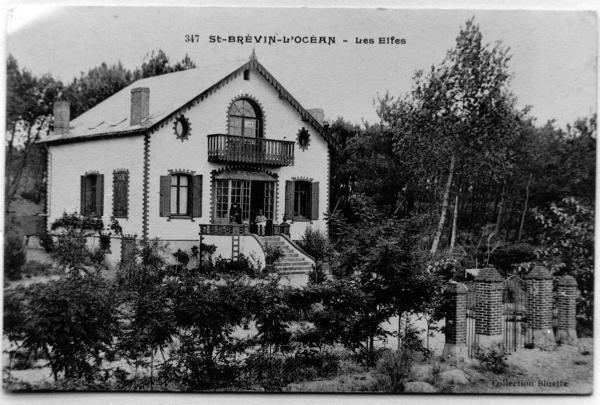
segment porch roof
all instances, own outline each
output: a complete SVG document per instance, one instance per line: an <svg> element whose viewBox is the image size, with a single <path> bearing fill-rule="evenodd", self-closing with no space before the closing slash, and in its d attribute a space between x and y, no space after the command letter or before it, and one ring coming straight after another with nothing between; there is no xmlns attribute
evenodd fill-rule
<svg viewBox="0 0 600 405"><path fill-rule="evenodd" d="M233 170L228 170L215 175L215 179L226 179L258 181L276 181L275 177L267 173L263 172L255 171Z"/></svg>

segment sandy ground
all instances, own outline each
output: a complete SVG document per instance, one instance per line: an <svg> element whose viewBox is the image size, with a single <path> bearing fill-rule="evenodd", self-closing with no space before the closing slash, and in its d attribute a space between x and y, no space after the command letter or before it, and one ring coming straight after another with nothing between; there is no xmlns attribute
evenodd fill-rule
<svg viewBox="0 0 600 405"><path fill-rule="evenodd" d="M473 385L464 386L456 388L453 392L488 393L533 393L544 394L557 393L580 394L591 394L593 385L593 338L581 338L576 346L557 346L553 351L545 351L538 349L522 349L509 355L507 361L510 367L509 373L500 376L489 373L485 375L487 380L477 382Z"/></svg>

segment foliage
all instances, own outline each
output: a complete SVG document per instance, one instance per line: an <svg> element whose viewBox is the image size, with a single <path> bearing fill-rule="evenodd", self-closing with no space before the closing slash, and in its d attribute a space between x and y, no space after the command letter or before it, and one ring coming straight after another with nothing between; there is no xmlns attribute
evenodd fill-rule
<svg viewBox="0 0 600 405"><path fill-rule="evenodd" d="M267 282L256 286L254 306L261 309L253 313L258 333L255 339L257 343L261 345L261 349L271 353L275 350L280 350L285 351L289 350L291 334L288 330L289 324L294 318L295 313L288 303L287 296L290 288L285 288L278 285L279 281L278 278L273 278Z"/></svg>
<svg viewBox="0 0 600 405"><path fill-rule="evenodd" d="M404 384L408 381L413 363L423 355L427 357L431 354L429 350L425 348L417 332L413 327L409 326L405 332L401 346L398 351L394 352L388 350L382 354L376 365L376 389L380 391L397 393L404 391Z"/></svg>
<svg viewBox="0 0 600 405"><path fill-rule="evenodd" d="M180 249L178 249L173 255L177 261L180 265L185 267L189 263L190 257L188 254Z"/></svg>
<svg viewBox="0 0 600 405"><path fill-rule="evenodd" d="M102 218L96 217L92 218L79 215L75 213L71 214L64 213L62 217L58 218L51 226L51 229L61 231L56 234L56 242L53 249L53 255L61 267L75 277L81 274L88 274L92 272L98 272L101 270L104 257L104 251L100 249L90 250L87 246L87 242L88 230L101 230L103 226Z"/></svg>
<svg viewBox="0 0 600 405"><path fill-rule="evenodd" d="M265 256L266 264L269 265L273 265L277 263L284 257L284 253L280 246L271 244L266 244L264 251L265 251Z"/></svg>
<svg viewBox="0 0 600 405"><path fill-rule="evenodd" d="M328 260L333 255L333 251L328 238L320 229L311 227L306 227L304 233L299 241L299 245L304 251L315 259L315 261L320 262Z"/></svg>
<svg viewBox="0 0 600 405"><path fill-rule="evenodd" d="M56 230L62 228L68 232L78 230L88 230L99 231L103 229L104 225L101 217L91 217L80 215L76 213L63 213L63 215L59 218L54 221L51 226L51 230Z"/></svg>
<svg viewBox="0 0 600 405"><path fill-rule="evenodd" d="M490 257L490 263L497 269L501 271L506 275L511 274L516 269L519 264L523 263L530 262L536 259L535 248L533 245L526 243L515 243L501 246L492 253Z"/></svg>
<svg viewBox="0 0 600 405"><path fill-rule="evenodd" d="M535 219L543 226L543 232L539 235L541 246L537 251L540 256L549 267L554 275L570 274L576 279L582 298L578 303L578 314L588 320L593 319L594 275L594 208L570 196L559 203L551 203L548 210L534 210Z"/></svg>
<svg viewBox="0 0 600 405"><path fill-rule="evenodd" d="M37 284L5 291L12 318L18 313L20 320L10 319L5 323L6 333L11 340L21 341L24 348L31 351L42 351L47 357L55 379L62 373L69 379L76 376L91 380L100 370L102 359L110 353L117 326L114 290L110 283L95 275L85 277L67 278L42 284Z"/></svg>
<svg viewBox="0 0 600 405"><path fill-rule="evenodd" d="M8 233L4 239L4 276L12 280L20 278L21 274L21 268L25 263L26 260L23 242L23 237L14 233Z"/></svg>
<svg viewBox="0 0 600 405"><path fill-rule="evenodd" d="M420 309L433 293L437 280L425 267L414 253L419 239L420 218L414 218L403 220L385 219L368 198L362 196L349 202L352 209L351 216L345 221L343 233L336 243L339 252L333 265L332 273L339 280L329 283L325 282L325 288L329 288L328 297L331 301L322 301L329 319L327 320L338 335L343 332L342 342L350 348L365 350L369 363L373 361L374 350L373 341L375 337L384 337L390 334L379 326L392 316Z"/></svg>
<svg viewBox="0 0 600 405"><path fill-rule="evenodd" d="M45 252L50 253L53 251L54 247L54 240L51 234L47 232L44 232L40 237L40 245L44 248Z"/></svg>
<svg viewBox="0 0 600 405"><path fill-rule="evenodd" d="M398 351L400 352L386 351L377 362L376 367L376 384L375 389L379 391L394 393L398 393L403 392L404 386L410 374L410 369L412 365L412 359L406 352Z"/></svg>
<svg viewBox="0 0 600 405"><path fill-rule="evenodd" d="M509 366L506 362L507 358L507 354L502 348L499 347L495 348L491 348L484 350L480 350L476 352L476 358L480 361L480 365L485 369L491 371L496 374L502 374L507 371Z"/></svg>

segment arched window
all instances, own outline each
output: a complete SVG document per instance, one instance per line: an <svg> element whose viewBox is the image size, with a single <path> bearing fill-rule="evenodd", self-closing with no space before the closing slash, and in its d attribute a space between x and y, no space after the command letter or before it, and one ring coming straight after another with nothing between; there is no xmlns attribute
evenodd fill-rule
<svg viewBox="0 0 600 405"><path fill-rule="evenodd" d="M252 100L243 98L233 102L228 112L229 128L229 134L250 137L262 137L263 135L262 114L257 104Z"/></svg>

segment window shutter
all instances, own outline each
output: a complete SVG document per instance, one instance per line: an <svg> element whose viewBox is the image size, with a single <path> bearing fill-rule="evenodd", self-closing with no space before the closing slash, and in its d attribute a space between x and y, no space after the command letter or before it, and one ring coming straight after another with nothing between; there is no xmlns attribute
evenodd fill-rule
<svg viewBox="0 0 600 405"><path fill-rule="evenodd" d="M287 180L285 188L285 216L288 220L292 220L294 215L294 181Z"/></svg>
<svg viewBox="0 0 600 405"><path fill-rule="evenodd" d="M104 188L103 175L97 175L96 192L96 215L101 216L103 216L103 210L104 192L103 194Z"/></svg>
<svg viewBox="0 0 600 405"><path fill-rule="evenodd" d="M319 182L313 182L312 184L311 195L311 214L310 219L314 220L318 220L319 216Z"/></svg>
<svg viewBox="0 0 600 405"><path fill-rule="evenodd" d="M160 176L160 194L159 215L162 217L169 217L171 208L170 205L170 188L171 176Z"/></svg>
<svg viewBox="0 0 600 405"><path fill-rule="evenodd" d="M113 216L117 218L127 218L128 214L128 195L129 173L125 171L117 171L113 173Z"/></svg>
<svg viewBox="0 0 600 405"><path fill-rule="evenodd" d="M202 181L203 175L194 175L193 178L193 184L192 207L192 217L202 217Z"/></svg>
<svg viewBox="0 0 600 405"><path fill-rule="evenodd" d="M86 176L82 175L81 177L80 192L80 214L84 216L86 215Z"/></svg>

